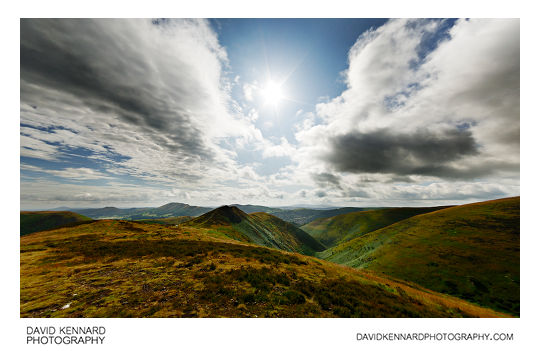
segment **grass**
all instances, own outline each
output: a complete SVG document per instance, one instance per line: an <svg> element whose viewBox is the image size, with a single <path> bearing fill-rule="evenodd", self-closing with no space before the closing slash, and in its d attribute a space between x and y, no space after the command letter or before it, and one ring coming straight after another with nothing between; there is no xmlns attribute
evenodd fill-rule
<svg viewBox="0 0 540 351"><path fill-rule="evenodd" d="M104 220L73 227L21 236L21 317L410 317L502 317L506 315L370 271L352 269L306 256L239 242L213 233L211 229L187 227L170 227L154 224L113 220Z"/></svg>
<svg viewBox="0 0 540 351"><path fill-rule="evenodd" d="M519 238L520 234L519 211L519 197L453 207L412 217L338 245L319 254L323 259L357 268L366 268L404 280L414 282L429 289L461 298L489 308L519 316L520 310L519 287L520 277Z"/></svg>

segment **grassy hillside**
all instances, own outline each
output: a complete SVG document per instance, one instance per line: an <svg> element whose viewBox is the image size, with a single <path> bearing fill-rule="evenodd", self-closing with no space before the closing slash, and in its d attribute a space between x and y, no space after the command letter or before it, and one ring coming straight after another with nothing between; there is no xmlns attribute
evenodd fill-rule
<svg viewBox="0 0 540 351"><path fill-rule="evenodd" d="M324 246L314 239L308 234L293 225L267 213L259 213L247 214L233 206L224 206L219 208L187 222L183 223L183 226L190 226L198 228L207 228L217 232L227 237L240 241L252 243L268 247L276 248L292 252L297 252L307 254L312 254L315 252L324 250Z"/></svg>
<svg viewBox="0 0 540 351"><path fill-rule="evenodd" d="M101 220L90 224L21 236L20 273L20 317L328 317L493 317L506 315L400 281L367 271L348 268L314 258L216 237L210 229L187 227L177 228L151 224L113 220Z"/></svg>
<svg viewBox="0 0 540 351"><path fill-rule="evenodd" d="M409 218L339 245L318 254L321 258L349 266L366 268L419 284L427 288L452 295L505 312L519 315L519 269L520 201L518 197L453 207Z"/></svg>
<svg viewBox="0 0 540 351"><path fill-rule="evenodd" d="M327 218L321 218L311 222L300 228L328 247L331 247L336 245L353 239L359 236L413 216L442 209L447 207L428 207L424 208L394 208L371 210L349 213Z"/></svg>
<svg viewBox="0 0 540 351"><path fill-rule="evenodd" d="M24 235L32 233L56 228L68 225L74 225L90 221L91 219L73 212L65 211L20 211L20 235Z"/></svg>

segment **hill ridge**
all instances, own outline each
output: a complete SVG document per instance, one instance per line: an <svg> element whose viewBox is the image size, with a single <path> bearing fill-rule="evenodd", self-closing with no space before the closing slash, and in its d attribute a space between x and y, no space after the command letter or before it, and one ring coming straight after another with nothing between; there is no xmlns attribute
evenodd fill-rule
<svg viewBox="0 0 540 351"><path fill-rule="evenodd" d="M326 248L316 240L299 228L271 214L262 212L247 214L235 206L231 206L225 205L182 224L184 226L189 226L210 228L226 236L236 240L255 243L264 246L276 248L294 252L308 253L311 254L317 251L321 251Z"/></svg>

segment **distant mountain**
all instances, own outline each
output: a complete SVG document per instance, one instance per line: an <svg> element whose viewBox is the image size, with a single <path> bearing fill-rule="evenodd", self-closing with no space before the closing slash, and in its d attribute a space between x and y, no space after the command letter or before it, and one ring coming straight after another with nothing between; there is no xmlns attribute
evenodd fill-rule
<svg viewBox="0 0 540 351"><path fill-rule="evenodd" d="M248 214L234 206L223 206L182 224L185 226L191 226L201 228L212 228L223 235L236 240L247 242L298 253L310 254L326 249L319 242L303 231L295 226L267 213L260 212Z"/></svg>
<svg viewBox="0 0 540 351"><path fill-rule="evenodd" d="M94 209L74 209L75 212L96 219L123 219L134 220L143 219L162 218L186 216L198 216L212 210L212 208L193 206L182 203L171 203L155 208L137 208L121 209L114 207L109 207Z"/></svg>
<svg viewBox="0 0 540 351"><path fill-rule="evenodd" d="M20 211L20 236L24 235L47 230L56 229L62 227L75 225L83 223L87 223L93 221L89 218L79 214L67 211Z"/></svg>
<svg viewBox="0 0 540 351"><path fill-rule="evenodd" d="M519 316L520 306L520 197L515 197L452 207L411 217L328 249L316 256L330 261L354 267L361 267L415 283L432 290L448 294L488 307Z"/></svg>
<svg viewBox="0 0 540 351"><path fill-rule="evenodd" d="M68 207L64 206L60 206L62 207L58 207L51 209L46 210L48 211L71 211L72 209Z"/></svg>
<svg viewBox="0 0 540 351"><path fill-rule="evenodd" d="M449 207L447 206L441 206L443 207L392 208L354 212L343 214L327 218L319 218L301 227L305 231L328 247L351 240L367 233L384 227L394 223L416 215L431 212Z"/></svg>
<svg viewBox="0 0 540 351"><path fill-rule="evenodd" d="M105 219L109 218L122 219L129 219L142 213L148 209L146 208L137 208L121 209L114 207L105 207L103 208L74 209L72 210L77 213L95 219Z"/></svg>
<svg viewBox="0 0 540 351"><path fill-rule="evenodd" d="M280 210L280 208L274 208L265 206L253 205L248 205L232 204L228 206L233 206L248 214L258 212L263 212L270 213L275 212Z"/></svg>
<svg viewBox="0 0 540 351"><path fill-rule="evenodd" d="M168 204L152 209L146 212L145 215L147 214L151 216L165 218L169 217L186 216L192 216L194 217L199 216L212 210L213 209L208 207L190 206L189 204L181 203L168 203Z"/></svg>

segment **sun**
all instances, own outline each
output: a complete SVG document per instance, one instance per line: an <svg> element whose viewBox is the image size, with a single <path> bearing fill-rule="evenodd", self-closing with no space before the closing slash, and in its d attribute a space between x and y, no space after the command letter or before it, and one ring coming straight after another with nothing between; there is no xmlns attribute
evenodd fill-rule
<svg viewBox="0 0 540 351"><path fill-rule="evenodd" d="M273 81L269 81L262 91L262 95L265 101L265 104L270 104L276 107L279 103L284 97L283 89L282 89L281 85Z"/></svg>

